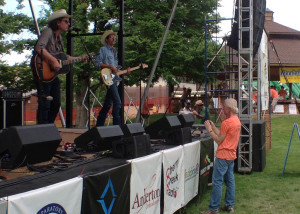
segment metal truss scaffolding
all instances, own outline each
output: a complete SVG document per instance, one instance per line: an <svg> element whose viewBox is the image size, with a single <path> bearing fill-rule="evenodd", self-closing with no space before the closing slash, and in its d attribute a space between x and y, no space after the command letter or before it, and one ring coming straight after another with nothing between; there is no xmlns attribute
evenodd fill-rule
<svg viewBox="0 0 300 214"><path fill-rule="evenodd" d="M238 35L239 40L238 55L238 79L239 89L238 95L239 115L242 125L241 135L238 148L238 171L240 172L247 173L251 172L252 168L252 111L253 107L252 98L253 94L252 90L253 72L254 70L253 63L253 2L254 0L239 0L238 7L238 24L239 28Z"/></svg>

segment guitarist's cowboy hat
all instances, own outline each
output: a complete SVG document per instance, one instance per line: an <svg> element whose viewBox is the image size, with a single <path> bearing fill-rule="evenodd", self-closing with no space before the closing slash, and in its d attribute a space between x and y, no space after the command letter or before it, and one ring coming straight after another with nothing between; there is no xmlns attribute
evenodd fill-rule
<svg viewBox="0 0 300 214"><path fill-rule="evenodd" d="M59 10L58 10L54 12L53 13L50 17L49 16L48 23L49 23L59 18L68 17L66 18L70 18L73 16L68 14L67 13L65 9L61 9Z"/></svg>
<svg viewBox="0 0 300 214"><path fill-rule="evenodd" d="M108 36L112 34L114 34L116 37L117 33L118 32L114 32L111 30L107 30L109 31L105 31L101 37L101 42L103 45L107 45L106 41L105 40L107 37Z"/></svg>

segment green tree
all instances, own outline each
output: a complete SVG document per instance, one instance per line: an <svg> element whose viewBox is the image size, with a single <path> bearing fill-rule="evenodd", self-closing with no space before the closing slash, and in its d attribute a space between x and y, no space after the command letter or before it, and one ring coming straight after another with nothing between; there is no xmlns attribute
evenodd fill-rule
<svg viewBox="0 0 300 214"><path fill-rule="evenodd" d="M197 83L201 83L204 78L204 19L215 18L214 10L217 5L217 0L187 0L183 1L179 1L173 21L155 74L154 83L159 77L163 77L169 84L173 85L178 81L180 77L184 77ZM125 32L133 36L125 38L126 45L125 54L125 67L132 66L136 66L141 61L148 64L151 67L142 73L142 79L147 80L159 46L166 25L173 5L174 1L160 0L127 0L125 3ZM81 29L81 33L102 33L108 28L118 31L119 27L119 10L120 0L73 0L73 20L76 26ZM89 82L93 91L96 91L97 97L103 97L106 88L100 84L99 77L100 71L87 63L74 64L74 86L75 100L78 112L76 125L80 126L84 126L87 118L87 113L82 106L83 99ZM1 16L6 18L0 20L0 28L3 22L8 23L10 19L15 21L9 23L11 27L5 26L6 30L0 33L2 39L5 34L18 33L25 29L36 34L32 19L24 15L6 14L1 10ZM7 41L0 44L0 54L15 50L19 51L27 49L32 49L36 39L31 40ZM68 9L68 1L62 0L43 0L46 4L50 6L50 11L44 10L44 12L38 20L39 25L42 30L46 28L47 18L51 11L55 11L62 8ZM98 53L100 46L101 48L100 36L82 36L82 38L90 52ZM74 56L86 55L85 51L79 37L74 37ZM132 85L137 83L140 77L138 72L134 72L129 77L128 84ZM216 44L208 40L209 51L213 54ZM6 86L9 81L14 82L16 76L12 75L3 81ZM216 69L221 66L219 62L215 62L210 68ZM139 52L132 40L138 41ZM60 77L64 85L65 78L62 74ZM213 31L213 25L209 25L208 30ZM24 77L32 80L32 75ZM4 1L0 0L0 4L4 6ZM21 8L22 0L18 0ZM65 44L67 44L65 35L64 34ZM11 69L7 68L13 72L14 68Z"/></svg>
<svg viewBox="0 0 300 214"><path fill-rule="evenodd" d="M214 11L217 5L217 0L189 0L185 1L179 1L177 6L175 15L157 68L155 74L154 81L157 81L159 77L163 77L169 84L174 84L176 79L180 82L179 77L185 77L189 80L193 80L196 83L201 83L204 79L204 58L205 54L204 43L204 23L205 17L208 19L214 18L216 15ZM136 51L132 42L128 41L126 48L126 62L136 64L140 59L151 65L153 62L163 34L174 1L157 0L155 1L145 0L141 1L137 0L128 0L126 3L126 32L133 33L133 39L137 41L140 45L140 50L141 54ZM139 81L139 74L133 74L130 83L133 84ZM150 71L144 73L142 79L147 80ZM212 30L213 25L209 25L207 29ZM209 46L214 45L208 40Z"/></svg>
<svg viewBox="0 0 300 214"><path fill-rule="evenodd" d="M9 66L2 59L3 56L11 54L13 50L14 52L22 53L26 50L31 50L35 40L30 38L20 38L16 40L7 40L6 37L13 34L18 35L25 31L28 32L34 32L33 27L34 25L30 17L20 13L16 14L11 12L7 13L1 8L0 8L0 65L0 85L10 88L17 88L25 92L30 90L34 88L35 86L32 80L32 76L28 65L23 63L19 65ZM7 1L1 0L0 3L0 7L5 5ZM17 9L17 10L23 7L20 3ZM17 2L21 3L21 1Z"/></svg>

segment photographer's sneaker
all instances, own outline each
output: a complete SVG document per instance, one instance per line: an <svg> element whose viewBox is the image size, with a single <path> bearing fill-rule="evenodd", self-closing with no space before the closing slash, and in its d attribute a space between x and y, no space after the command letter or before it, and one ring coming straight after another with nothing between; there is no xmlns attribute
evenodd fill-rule
<svg viewBox="0 0 300 214"><path fill-rule="evenodd" d="M234 209L233 206L222 206L220 209L220 210L225 211L230 213L234 213Z"/></svg>

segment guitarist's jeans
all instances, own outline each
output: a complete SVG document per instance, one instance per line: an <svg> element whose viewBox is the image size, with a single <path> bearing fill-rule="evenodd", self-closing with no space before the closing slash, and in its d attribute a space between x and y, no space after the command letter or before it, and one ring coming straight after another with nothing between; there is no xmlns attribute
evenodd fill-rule
<svg viewBox="0 0 300 214"><path fill-rule="evenodd" d="M54 80L48 83L41 83L42 88L43 86L44 94L41 95L43 97L37 96L39 97L38 104L37 118L38 124L54 123L55 119L57 115L61 104L60 89L60 82L59 78L56 77ZM40 95L41 91L39 87L39 83L37 83L38 96L39 95ZM51 101L47 100L46 97L47 97L50 96L54 99Z"/></svg>
<svg viewBox="0 0 300 214"><path fill-rule="evenodd" d="M121 104L122 106L121 101L118 91L118 87L116 83L114 83L114 84L107 88L107 91L105 99L104 104L97 118L97 122L96 126L104 126L105 121L110 108L113 104L112 117L113 115L113 125L121 125L121 118L120 116Z"/></svg>

